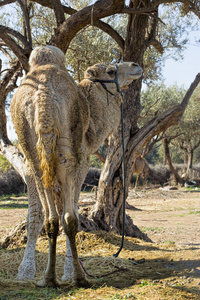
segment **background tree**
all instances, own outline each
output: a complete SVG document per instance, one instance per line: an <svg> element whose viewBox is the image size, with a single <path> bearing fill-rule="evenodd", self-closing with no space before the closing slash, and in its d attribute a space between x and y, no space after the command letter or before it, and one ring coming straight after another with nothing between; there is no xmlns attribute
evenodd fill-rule
<svg viewBox="0 0 200 300"><path fill-rule="evenodd" d="M37 0L32 2L19 0L5 0L0 3L0 7L13 3L13 8L18 12L17 19L18 23L16 29L4 25L0 25L0 38L4 49L11 52L17 66L17 70L13 70L13 77L21 66L27 73L28 69L28 57L32 49L37 43L43 44L48 43L56 46L65 52L69 49L74 38L81 30L90 24L109 34L118 45L123 61L135 61L151 73L152 61L156 62L158 67L165 48L171 46L179 51L186 42L185 31L181 31L185 22L178 21L176 12L181 11L181 17L189 20L195 16L199 19L199 2L195 0L182 0L178 1L172 0L141 0L130 1L129 6L125 6L125 2L121 0L103 0L97 1L90 5L85 5L77 10L57 0ZM129 183L133 168L134 159L139 155L145 144L161 132L179 121L199 80L199 75L194 82L180 105L176 106L153 118L140 129L137 123L142 108L140 98L142 80L132 83L124 93L124 113L125 135L126 165L126 182ZM100 179L97 203L88 216L103 229L121 232L122 220L121 216L123 195L122 188L122 161L121 138L121 125L110 139L107 157ZM7 137L5 126L1 126L1 153L8 158L16 169L23 175L22 168L22 157L17 149L13 147ZM55 22L43 21L49 25L51 35L47 34L45 42L40 39L39 31L34 27L35 9L43 11L43 7L53 10ZM99 19L112 16L118 14L128 14L127 27L123 38L110 24ZM173 27L167 28L161 20L159 7L165 8L168 4L173 5L172 21L176 19L176 32ZM133 236L140 234L127 216L126 223L126 234ZM163 25L170 38L167 46L162 30ZM0 115L4 115L4 98L1 102ZM78 72L79 68L72 67L77 73L77 80L81 78ZM146 64L144 59L149 50L149 55ZM36 2L41 6L35 6ZM125 194L128 195L128 187Z"/></svg>
<svg viewBox="0 0 200 300"><path fill-rule="evenodd" d="M161 145L160 141L163 140L163 147L161 147L160 152L163 159L164 165L167 161L170 168L175 177L176 182L182 182L182 180L175 170L172 161L178 163L183 162L180 157L184 158L184 162L189 165L188 166L186 171L186 175L191 170L192 166L194 151L198 148L200 144L199 133L199 122L198 105L199 99L198 97L199 91L198 87L195 92L191 98L190 104L187 109L180 121L178 125L169 128L164 132L158 136L154 139L154 143L159 142L159 146ZM148 89L142 93L141 98L141 102L144 108L139 120L139 125L144 124L152 117L161 113L169 106L175 105L180 102L184 95L186 91L182 87L180 88L176 85L171 86L167 88L162 82Z"/></svg>

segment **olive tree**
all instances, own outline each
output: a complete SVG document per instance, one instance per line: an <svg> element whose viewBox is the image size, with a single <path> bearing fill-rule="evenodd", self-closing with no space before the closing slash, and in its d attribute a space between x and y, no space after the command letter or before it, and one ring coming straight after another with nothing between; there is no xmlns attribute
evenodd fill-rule
<svg viewBox="0 0 200 300"><path fill-rule="evenodd" d="M183 29L185 22L180 20L195 18L199 20L199 0L135 0L126 5L124 0L104 0L89 2L81 1L82 5L78 10L59 0L3 0L0 4L1 9L10 9L12 3L12 18L16 23L15 29L2 21L0 27L0 50L10 56L10 61L7 69L1 71L0 117L0 153L6 157L23 177L23 171L22 167L23 157L19 150L9 141L6 129L5 102L8 90L13 90L17 84L17 80L23 69L24 73L28 72L28 57L33 47L38 43L43 44L47 43L58 47L65 53L69 49L78 33L90 24L108 34L119 47L121 58L125 61L134 61L146 70L148 66L150 75L152 71L150 67L160 60L162 55L167 55L166 49L170 46L175 49L180 50L180 44L184 45L187 40L184 36ZM124 131L126 171L126 197L128 193L128 185L133 169L134 160L138 156L145 145L155 136L170 126L178 123L183 114L191 95L199 82L199 74L180 103L168 109L161 114L153 118L141 127L138 126L138 120L142 107L140 101L142 79L133 82L124 93ZM97 203L90 211L84 214L93 224L102 229L121 232L122 222L123 183L121 137L121 125L109 140L109 147L104 167L101 174L98 190ZM44 7L53 12L53 22L49 21L51 17L46 16L46 26L50 28L50 33L46 34L46 40L40 40L38 33L34 24L36 3L42 12ZM122 15L127 15L127 24L123 35L112 27L108 17ZM178 23L169 29L161 18L162 9L173 4L170 15ZM141 236L140 232L133 224L131 219L127 215L125 234L132 236ZM162 33L164 27L168 33L168 40ZM179 23L175 13L180 12ZM146 58L149 51L149 60Z"/></svg>

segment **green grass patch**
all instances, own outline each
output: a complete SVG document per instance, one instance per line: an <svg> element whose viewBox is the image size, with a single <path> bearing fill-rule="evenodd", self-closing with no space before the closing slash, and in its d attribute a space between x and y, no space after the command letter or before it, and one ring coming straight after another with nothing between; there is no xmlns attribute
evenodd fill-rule
<svg viewBox="0 0 200 300"><path fill-rule="evenodd" d="M200 214L200 211L193 211L188 213L189 215L193 215Z"/></svg>
<svg viewBox="0 0 200 300"><path fill-rule="evenodd" d="M167 241L163 244L175 245L175 242L171 241Z"/></svg>
<svg viewBox="0 0 200 300"><path fill-rule="evenodd" d="M11 194L13 195L4 195L0 197L0 209L27 209L28 207L28 202L27 195L25 194L15 195Z"/></svg>
<svg viewBox="0 0 200 300"><path fill-rule="evenodd" d="M59 289L43 288L42 289L38 288L21 288L21 289L14 291L9 291L9 290L5 293L1 293L0 291L0 299L3 300L26 299L31 300L46 299L44 300L56 299L60 299L62 293Z"/></svg>
<svg viewBox="0 0 200 300"><path fill-rule="evenodd" d="M165 228L159 227L149 227L151 226L147 227L142 226L138 228L143 232L151 232L149 231L156 232L161 232L165 230Z"/></svg>

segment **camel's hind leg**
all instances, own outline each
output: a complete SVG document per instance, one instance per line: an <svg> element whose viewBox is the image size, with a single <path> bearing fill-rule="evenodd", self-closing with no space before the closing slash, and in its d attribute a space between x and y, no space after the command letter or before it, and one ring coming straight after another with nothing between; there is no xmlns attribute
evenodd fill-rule
<svg viewBox="0 0 200 300"><path fill-rule="evenodd" d="M28 190L28 198L29 204L27 220L27 224L28 238L26 247L23 259L18 269L17 279L21 280L26 279L34 279L36 269L35 264L35 258L34 260L36 242L39 234L42 228L44 217L43 219L42 207L37 190L34 177L29 166L26 160L24 167L24 171L26 179Z"/></svg>
<svg viewBox="0 0 200 300"><path fill-rule="evenodd" d="M135 191L136 193L137 186L140 178L140 174L138 174L136 179L135 186Z"/></svg>
<svg viewBox="0 0 200 300"><path fill-rule="evenodd" d="M49 239L49 245L48 262L44 277L41 281L37 282L37 286L43 287L47 286L51 287L55 287L59 286L59 285L56 280L55 263L56 265L56 245L57 237L59 229L59 218L56 209L54 199L53 190L51 189L44 189L39 176L35 176L36 180L37 187L43 207L45 214L45 229Z"/></svg>

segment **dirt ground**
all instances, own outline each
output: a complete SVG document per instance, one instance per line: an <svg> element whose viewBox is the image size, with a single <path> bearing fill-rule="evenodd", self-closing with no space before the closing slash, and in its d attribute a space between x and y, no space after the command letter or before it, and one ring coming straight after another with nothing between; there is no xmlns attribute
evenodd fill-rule
<svg viewBox="0 0 200 300"><path fill-rule="evenodd" d="M175 190L159 189L139 189L135 192L132 188L129 192L129 196L127 201L129 205L126 211L133 219L134 224L137 226L149 236L154 243L161 243L170 242L175 243L178 245L187 245L200 246L200 191ZM27 215L27 209L0 209L0 240L7 235L22 221L26 219ZM95 203L94 196L92 193L82 193L80 198L79 205L81 206L85 206ZM17 198L18 203L20 206L21 201L24 201L25 197Z"/></svg>
<svg viewBox="0 0 200 300"><path fill-rule="evenodd" d="M177 190L177 191L161 189L151 191L147 190L137 191L131 190L128 199L128 203L136 208L138 210L127 210L127 212L133 219L134 224L147 233L154 243L174 242L178 245L185 245L200 246L200 192L194 191Z"/></svg>
<svg viewBox="0 0 200 300"><path fill-rule="evenodd" d="M41 292L34 298L32 294L26 299L140 299L158 300L167 299L200 299L200 206L199 202L200 195L199 191L143 189L135 191L131 189L129 195L127 212L133 219L134 224L149 236L153 243L146 243L136 239L126 238L124 247L118 260L112 259L112 253L116 253L120 244L120 237L115 235L103 233L79 233L78 238L78 248L84 264L89 273L97 273L97 265L101 266L99 272L101 274L113 268L120 268L123 272L108 276L98 281L98 285L91 289L70 291L65 292L61 289L56 296L41 297ZM3 277L7 280L6 284L9 288L10 280L14 281L17 271L16 264L20 262L23 256L24 248L0 251L0 290L2 289L2 297L0 292L0 299L21 299L21 296L17 298L17 290L11 287L12 293L6 298L6 288L2 288ZM27 209L0 209L0 240L18 225L20 221L26 219ZM48 242L44 238L37 243L37 255L41 266L41 255L47 255L48 247ZM64 237L60 236L58 242L59 265L63 265L65 244ZM80 206L86 206L94 203L94 195L82 193L80 200ZM42 271L38 270L38 277L45 269L46 257ZM14 265L6 268L12 260ZM2 272L2 265L5 266ZM16 263L16 253L18 258Z"/></svg>

